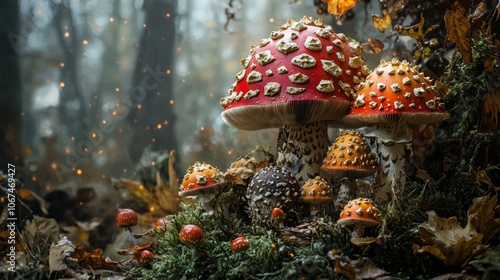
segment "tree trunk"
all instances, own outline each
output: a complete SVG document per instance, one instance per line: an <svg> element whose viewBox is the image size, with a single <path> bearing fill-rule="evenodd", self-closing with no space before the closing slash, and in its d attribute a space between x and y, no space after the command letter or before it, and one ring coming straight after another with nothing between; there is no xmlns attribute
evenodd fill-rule
<svg viewBox="0 0 500 280"><path fill-rule="evenodd" d="M7 173L7 166L9 163L17 166L21 161L20 129L21 125L21 102L20 79L18 57L18 40L22 39L19 34L19 3L16 1L6 1L2 6L0 13L0 113L0 169Z"/></svg>
<svg viewBox="0 0 500 280"><path fill-rule="evenodd" d="M133 105L130 112L128 119L133 127L134 133L129 150L130 157L135 163L139 160L144 149L150 145L151 150L173 149L177 147L174 135L173 93L172 76L170 72L174 67L175 29L176 0L146 0L143 7L146 13L144 32L139 44L139 50L130 96Z"/></svg>

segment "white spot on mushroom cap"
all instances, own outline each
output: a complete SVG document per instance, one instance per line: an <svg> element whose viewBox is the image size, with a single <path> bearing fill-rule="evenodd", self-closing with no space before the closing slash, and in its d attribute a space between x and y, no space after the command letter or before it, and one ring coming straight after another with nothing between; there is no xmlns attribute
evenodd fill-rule
<svg viewBox="0 0 500 280"><path fill-rule="evenodd" d="M272 55L270 50L265 50L267 51L260 52L255 55L256 60L257 60L260 65L265 65L270 63L274 61L275 59L276 58Z"/></svg>
<svg viewBox="0 0 500 280"><path fill-rule="evenodd" d="M366 103L364 99L365 98L364 94L359 94L356 98L354 102L354 106L357 107L361 107L365 105Z"/></svg>
<svg viewBox="0 0 500 280"><path fill-rule="evenodd" d="M429 109L434 110L436 109L436 104L435 100L428 100L426 103L426 105Z"/></svg>
<svg viewBox="0 0 500 280"><path fill-rule="evenodd" d="M299 32L304 30L307 29L307 26L300 22L296 22L292 23L290 28L293 30L299 31Z"/></svg>
<svg viewBox="0 0 500 280"><path fill-rule="evenodd" d="M337 57L339 60L339 61L343 62L345 61L345 57L343 53L339 52L336 52Z"/></svg>
<svg viewBox="0 0 500 280"><path fill-rule="evenodd" d="M260 48L261 47L265 46L270 43L270 39L266 38L267 39L261 39L259 43Z"/></svg>
<svg viewBox="0 0 500 280"><path fill-rule="evenodd" d="M288 73L288 69L284 66L281 66L277 69L279 74L284 74Z"/></svg>
<svg viewBox="0 0 500 280"><path fill-rule="evenodd" d="M404 110L405 108L404 104L400 103L402 102L396 101L395 100L394 105L395 109L398 110Z"/></svg>
<svg viewBox="0 0 500 280"><path fill-rule="evenodd" d="M323 38L328 39L330 36L330 32L327 30L323 28L318 29L315 33L317 33L315 34Z"/></svg>
<svg viewBox="0 0 500 280"><path fill-rule="evenodd" d="M272 31L270 35L270 38L274 40L278 39L284 36L284 33L280 31Z"/></svg>
<svg viewBox="0 0 500 280"><path fill-rule="evenodd" d="M375 101L370 101L369 106L372 110L373 109L376 108L377 104Z"/></svg>
<svg viewBox="0 0 500 280"><path fill-rule="evenodd" d="M293 65L300 66L298 67L305 68L312 68L316 66L316 60L313 56L306 54L300 54L300 55L293 57L291 61Z"/></svg>
<svg viewBox="0 0 500 280"><path fill-rule="evenodd" d="M326 52L328 53L332 53L333 51L333 46L326 46Z"/></svg>
<svg viewBox="0 0 500 280"><path fill-rule="evenodd" d="M304 44L305 48L310 50L313 51L320 51L322 50L322 46L321 41L317 38L312 36L308 36L305 41Z"/></svg>
<svg viewBox="0 0 500 280"><path fill-rule="evenodd" d="M401 88L399 84L395 83L391 85L391 90L395 93L400 92L401 90Z"/></svg>
<svg viewBox="0 0 500 280"><path fill-rule="evenodd" d="M242 64L244 68L247 68L252 57L251 56L247 56L246 58L241 59L241 64Z"/></svg>
<svg viewBox="0 0 500 280"><path fill-rule="evenodd" d="M403 84L406 85L407 85L411 84L411 79L408 77L404 77L402 80Z"/></svg>
<svg viewBox="0 0 500 280"><path fill-rule="evenodd" d="M250 90L244 95L244 99L248 100L252 98L257 96L260 92L259 90Z"/></svg>
<svg viewBox="0 0 500 280"><path fill-rule="evenodd" d="M274 74L271 69L267 69L269 70L266 70L265 74L266 72L266 76L269 76L267 77L271 76L275 75Z"/></svg>
<svg viewBox="0 0 500 280"><path fill-rule="evenodd" d="M333 81L329 80L321 80L317 87L315 88L319 89L317 90L323 93L328 93L334 91L334 88Z"/></svg>
<svg viewBox="0 0 500 280"><path fill-rule="evenodd" d="M270 97L277 95L281 90L281 86L279 83L273 82L268 82L264 88L264 95L267 96L272 96Z"/></svg>
<svg viewBox="0 0 500 280"><path fill-rule="evenodd" d="M328 73L335 77L340 77L338 76L342 75L342 68L337 65L333 60L321 60L323 70Z"/></svg>
<svg viewBox="0 0 500 280"><path fill-rule="evenodd" d="M338 47L343 48L343 45L341 40L340 39L336 39L331 42Z"/></svg>
<svg viewBox="0 0 500 280"><path fill-rule="evenodd" d="M275 46L279 51L285 54L298 50L299 48L297 44L293 42L289 42L284 40L282 40Z"/></svg>
<svg viewBox="0 0 500 280"><path fill-rule="evenodd" d="M348 63L349 67L353 68L357 68L364 64L363 60L358 56L353 57L349 58L349 62Z"/></svg>
<svg viewBox="0 0 500 280"><path fill-rule="evenodd" d="M293 95L305 92L306 90L306 88L292 87L287 87L286 92L289 94Z"/></svg>
<svg viewBox="0 0 500 280"><path fill-rule="evenodd" d="M246 70L243 70L239 71L236 75L236 79L239 81L241 81L244 77L246 73Z"/></svg>
<svg viewBox="0 0 500 280"><path fill-rule="evenodd" d="M309 81L309 77L307 75L300 73L294 73L296 74L289 75L289 80L294 83L302 84L307 82Z"/></svg>
<svg viewBox="0 0 500 280"><path fill-rule="evenodd" d="M377 87L380 91L385 90L386 86L384 83L380 82L378 84L377 82Z"/></svg>
<svg viewBox="0 0 500 280"><path fill-rule="evenodd" d="M424 96L424 94L425 90L421 87L417 88L414 88L414 93L415 97L420 98Z"/></svg>
<svg viewBox="0 0 500 280"><path fill-rule="evenodd" d="M262 74L256 71L251 71L247 77L247 83L256 83L262 81L263 77Z"/></svg>

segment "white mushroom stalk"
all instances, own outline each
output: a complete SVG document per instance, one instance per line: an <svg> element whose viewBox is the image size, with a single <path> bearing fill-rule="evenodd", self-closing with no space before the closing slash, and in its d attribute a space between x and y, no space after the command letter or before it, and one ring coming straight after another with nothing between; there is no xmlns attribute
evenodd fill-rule
<svg viewBox="0 0 500 280"><path fill-rule="evenodd" d="M404 191L406 181L405 164L407 157L407 148L412 142L412 133L408 125L417 124L427 124L440 122L449 118L439 95L432 84L431 80L418 72L418 68L405 61L394 59L390 62L381 61L380 65L370 74L357 90L355 100L349 114L343 118L345 122L358 126L377 126L377 130L365 136L370 137L375 137L375 151L379 156L379 167L374 186L377 188L374 199L379 205L384 206L391 200L397 200L398 196Z"/></svg>

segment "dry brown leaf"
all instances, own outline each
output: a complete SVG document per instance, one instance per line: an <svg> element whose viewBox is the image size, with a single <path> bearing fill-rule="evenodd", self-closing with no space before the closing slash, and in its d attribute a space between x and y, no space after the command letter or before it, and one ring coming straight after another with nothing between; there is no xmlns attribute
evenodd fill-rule
<svg viewBox="0 0 500 280"><path fill-rule="evenodd" d="M322 0L322 2L327 3L328 7L328 12L333 15L336 16L341 16L356 5L356 0Z"/></svg>
<svg viewBox="0 0 500 280"><path fill-rule="evenodd" d="M496 211L500 206L498 204L497 195L491 197L487 196L479 197L473 199L472 204L469 208L468 213L468 223L476 229L479 233L483 234L485 240L489 238L492 232L493 232L500 227L500 218L495 217Z"/></svg>
<svg viewBox="0 0 500 280"><path fill-rule="evenodd" d="M103 250L99 248L94 249L90 254L83 250L83 246L77 246L74 251L70 255L71 261L75 262L83 266L88 265L95 269L101 268L113 270L120 270L119 263L111 260L109 257L102 256Z"/></svg>
<svg viewBox="0 0 500 280"><path fill-rule="evenodd" d="M64 262L65 258L70 256L72 252L74 252L75 248L74 244L64 236L57 244L53 244L50 249L49 254L49 264L50 272L59 271L63 270L67 268L67 264Z"/></svg>
<svg viewBox="0 0 500 280"><path fill-rule="evenodd" d="M498 127L498 119L500 112L500 90L496 90L498 91L488 93L484 102L484 111L488 117L489 115L490 117L492 122L496 124Z"/></svg>
<svg viewBox="0 0 500 280"><path fill-rule="evenodd" d="M446 30L448 34L447 39L452 42L456 43L458 51L461 55L464 60L469 63L472 61L472 55L470 39L469 32L470 34L471 25L467 17L466 10L463 6L460 5L458 1L455 1L451 9L447 10L444 16Z"/></svg>
<svg viewBox="0 0 500 280"><path fill-rule="evenodd" d="M452 266L463 267L470 259L486 250L487 246L480 244L483 239L483 235L479 233L469 224L464 228L461 227L456 217L452 217L447 219L439 217L434 211L427 212L428 217L428 221L419 225L418 230L421 244L413 244L413 253L420 253L427 252L437 257L447 265Z"/></svg>
<svg viewBox="0 0 500 280"><path fill-rule="evenodd" d="M474 11L474 13L469 15L470 18L473 22L477 20L483 16L486 13L487 9L487 5L485 0L483 0L477 5Z"/></svg>
<svg viewBox="0 0 500 280"><path fill-rule="evenodd" d="M336 254L335 251L337 250L333 250L328 253L329 258L333 260L336 273L340 274L351 280L373 279L377 279L380 277L388 273L387 272L379 268L369 259L364 257L357 260L350 260L349 257L342 254Z"/></svg>
<svg viewBox="0 0 500 280"><path fill-rule="evenodd" d="M362 44L364 47L364 51L370 53L374 54L378 54L382 52L384 49L384 45L380 40L374 39L369 38L367 42ZM365 47L366 45L367 47L367 48Z"/></svg>
<svg viewBox="0 0 500 280"><path fill-rule="evenodd" d="M399 18L399 14L404 10L405 6L409 0L388 0L387 2L386 0L386 5L388 8L387 14L389 14L391 18L391 19L395 19Z"/></svg>
<svg viewBox="0 0 500 280"><path fill-rule="evenodd" d="M392 22L392 20L388 13L382 16L376 15L372 15L372 19L374 27L378 29L382 33L391 26Z"/></svg>
<svg viewBox="0 0 500 280"><path fill-rule="evenodd" d="M32 247L38 244L38 246L41 244L50 244L59 240L59 227L55 219L44 218L39 216L35 216L32 220L27 221L22 235L25 242L28 247Z"/></svg>
<svg viewBox="0 0 500 280"><path fill-rule="evenodd" d="M393 28L396 32L400 33L401 35L408 36L416 40L423 40L426 34L431 31L439 27L438 25L433 25L428 28L425 31L423 27L424 27L425 19L421 16L421 21L417 24L416 24L409 26L402 26L398 25Z"/></svg>

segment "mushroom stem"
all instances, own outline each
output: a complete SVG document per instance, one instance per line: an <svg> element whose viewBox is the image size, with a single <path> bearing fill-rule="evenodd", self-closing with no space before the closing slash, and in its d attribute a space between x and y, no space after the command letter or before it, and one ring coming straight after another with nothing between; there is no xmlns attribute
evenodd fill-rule
<svg viewBox="0 0 500 280"><path fill-rule="evenodd" d="M351 233L351 237L354 238L359 238L363 237L365 230L365 226L363 225L356 225L352 231Z"/></svg>
<svg viewBox="0 0 500 280"><path fill-rule="evenodd" d="M130 227L126 228L125 230L129 238L132 242L135 245L133 246L137 246L139 243L139 242L135 237L132 232Z"/></svg>
<svg viewBox="0 0 500 280"><path fill-rule="evenodd" d="M313 122L305 124L285 125L279 131L277 147L277 161L278 165L286 168L294 174L301 183L320 174L323 160L325 158L329 144L326 122Z"/></svg>
<svg viewBox="0 0 500 280"><path fill-rule="evenodd" d="M336 196L335 202L334 203L336 207L341 208L349 201L354 198L357 188L355 181L351 180L347 177L343 177L345 178L340 179L340 184L339 191Z"/></svg>
<svg viewBox="0 0 500 280"><path fill-rule="evenodd" d="M406 155L408 150L408 146L411 142L411 132L407 126L403 124L392 128L386 127L379 127L375 134L377 136L374 149L378 155L379 161L379 167L374 177L374 184L376 188L374 197L374 201L380 205L384 205L390 201L392 197L400 195L403 191L405 187L406 179L405 169L406 163ZM389 135L394 135L390 138L385 138Z"/></svg>

